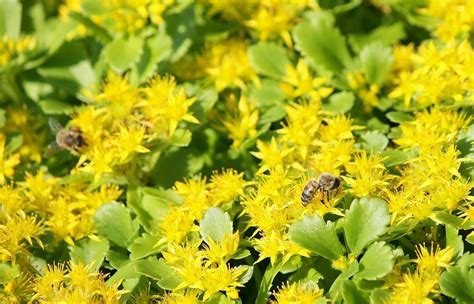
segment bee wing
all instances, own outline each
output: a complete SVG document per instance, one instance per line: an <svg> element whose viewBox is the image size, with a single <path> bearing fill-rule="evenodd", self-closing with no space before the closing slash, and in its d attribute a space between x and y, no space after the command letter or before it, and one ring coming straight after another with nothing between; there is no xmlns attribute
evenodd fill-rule
<svg viewBox="0 0 474 304"><path fill-rule="evenodd" d="M54 134L58 133L59 131L60 130L64 128L58 120L52 117L51 116L48 120L48 123L51 130Z"/></svg>
<svg viewBox="0 0 474 304"><path fill-rule="evenodd" d="M58 145L56 141L54 141L47 145L45 152L44 153L44 158L48 158L61 151L62 150L60 146Z"/></svg>

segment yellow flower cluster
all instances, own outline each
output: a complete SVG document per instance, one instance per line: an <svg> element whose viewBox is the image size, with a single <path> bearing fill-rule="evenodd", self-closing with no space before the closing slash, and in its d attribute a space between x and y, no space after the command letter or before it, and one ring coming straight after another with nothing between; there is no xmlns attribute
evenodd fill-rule
<svg viewBox="0 0 474 304"><path fill-rule="evenodd" d="M27 35L16 39L9 36L5 35L0 38L0 67L4 66L15 60L20 60L29 53L33 51L37 48L37 41L34 37Z"/></svg>
<svg viewBox="0 0 474 304"><path fill-rule="evenodd" d="M44 274L36 279L34 286L34 297L31 299L46 303L117 303L119 299L126 291L119 291L116 285L110 285L106 284L104 275L91 271L89 266L79 264L70 263L66 264L60 264L47 267Z"/></svg>
<svg viewBox="0 0 474 304"><path fill-rule="evenodd" d="M396 73L394 79L395 89L389 94L389 98L402 98L406 107L410 106L413 102L422 106L428 106L445 102L448 103L461 103L472 104L474 96L474 76L471 68L474 64L474 52L470 43L466 40L460 42L452 41L443 45L437 45L434 41L430 41L419 47L415 53L412 46L395 48L395 61L394 65Z"/></svg>
<svg viewBox="0 0 474 304"><path fill-rule="evenodd" d="M64 4L59 7L59 13L61 18L65 21L69 19L69 13L80 13L88 16L96 24L102 26L108 30L114 32L123 32L132 33L141 30L148 24L148 20L153 24L161 24L163 21L163 14L166 9L174 3L174 0L153 1L151 0L106 0L96 4L93 4L88 1L82 0L66 0ZM82 24L78 26L77 31L80 35L84 35L88 33L86 26Z"/></svg>
<svg viewBox="0 0 474 304"><path fill-rule="evenodd" d="M441 250L437 247L434 249L432 245L430 250L423 246L418 246L416 253L418 258L414 261L417 265L416 270L412 273L401 273L400 268L398 274L394 273L387 286L392 290L392 294L387 303L399 303L403 304L416 303L434 303L428 296L431 294L435 294L439 293L439 278L443 269L449 266L454 254L453 249L449 247Z"/></svg>
<svg viewBox="0 0 474 304"><path fill-rule="evenodd" d="M103 84L101 92L92 96L93 101L91 105L82 107L71 121L71 125L79 128L85 141L86 145L80 149L81 157L79 162L80 170L94 174L96 182L105 173L115 173L119 175L133 174L134 156L138 153L146 153L151 151L158 141L165 141L170 140L177 130L180 122L184 121L198 123L197 119L189 113L189 108L194 102L196 98L188 98L183 88L177 87L176 83L172 77L157 77L149 81L146 87L140 88L131 84L127 77L123 77L110 73L107 81Z"/></svg>
<svg viewBox="0 0 474 304"><path fill-rule="evenodd" d="M175 191L183 198L183 202L178 206L171 209L164 218L158 229L164 236L165 240L169 242L180 243L185 239L189 232L197 231L198 227L194 224L196 220L200 220L207 209L213 206L219 206L231 202L243 194L243 190L247 183L243 179L243 174L232 170L227 170L221 173L215 172L208 183L205 178L200 177L196 177L185 182L177 182L175 185Z"/></svg>
<svg viewBox="0 0 474 304"><path fill-rule="evenodd" d="M19 234L20 238L14 237L15 233L22 231L8 226L15 227L15 220L27 219L31 221L36 216L17 216L23 212L37 212L43 220L41 226L52 232L57 240L64 240L72 245L76 240L93 235L93 229L92 218L97 208L106 203L117 199L121 193L117 186L102 185L97 191L86 191L89 185L81 182L71 182L63 185L58 178L47 175L40 170L36 175L26 174L25 182L18 182L13 185L3 185L0 189L0 197L2 198L1 223L8 228L9 233L4 235L5 239L4 244L4 252L9 254L7 260L15 259L16 248L21 245L20 241L26 236L27 240L31 243L27 234Z"/></svg>
<svg viewBox="0 0 474 304"><path fill-rule="evenodd" d="M438 22L434 31L434 35L445 41L450 41L456 38L467 38L471 31L474 25L474 3L469 0L430 0L427 7L419 9L419 12L425 15L435 17Z"/></svg>
<svg viewBox="0 0 474 304"><path fill-rule="evenodd" d="M251 0L237 1L203 0L211 5L210 14L212 15L220 13L227 19L237 21L252 30L257 34L259 40L264 41L271 39L280 38L284 41L287 46L292 46L292 41L290 32L302 12L307 8L315 10L320 8L314 1L306 0L293 0L284 2L271 0L261 0L255 1Z"/></svg>
<svg viewBox="0 0 474 304"><path fill-rule="evenodd" d="M259 112L255 104L248 100L245 96L241 96L239 102L237 103L233 95L227 99L226 107L227 109L225 117L221 120L227 132L229 137L233 142L232 147L239 148L245 140L254 137L257 133L257 125L259 117Z"/></svg>
<svg viewBox="0 0 474 304"><path fill-rule="evenodd" d="M310 284L306 284L298 282L297 283L287 284L281 287L278 291L273 293L276 300L269 303L276 304L285 304L308 303L315 303L322 297L323 291L319 289L317 285L313 286Z"/></svg>
<svg viewBox="0 0 474 304"><path fill-rule="evenodd" d="M178 76L188 79L197 79L205 77L209 83L214 84L216 90L220 92L227 88L239 88L246 91L248 81L250 80L258 84L259 80L256 73L250 64L247 49L247 45L245 41L237 38L233 38L216 43L208 44L201 53L193 58L187 58L173 67Z"/></svg>
<svg viewBox="0 0 474 304"><path fill-rule="evenodd" d="M431 216L435 210L454 210L472 200L469 194L473 184L464 180L458 171L463 160L459 158L459 154L454 143L457 134L469 124L471 120L456 112L444 111L434 108L430 112L426 111L418 113L413 121L407 122L401 125L402 136L394 141L403 148L415 148L418 152L418 156L412 159L401 168L401 176L396 176L390 191L386 191L386 196L392 216L392 222L402 222L409 219L413 219L415 223Z"/></svg>

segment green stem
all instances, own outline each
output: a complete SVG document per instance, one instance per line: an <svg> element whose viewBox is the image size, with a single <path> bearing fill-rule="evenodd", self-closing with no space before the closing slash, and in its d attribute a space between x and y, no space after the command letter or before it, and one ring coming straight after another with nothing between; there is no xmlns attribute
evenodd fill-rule
<svg viewBox="0 0 474 304"><path fill-rule="evenodd" d="M282 264L281 260L277 260L274 265L270 264L268 265L260 285L255 303L258 304L266 304L272 284L273 281L277 274L279 273L282 268L283 264Z"/></svg>

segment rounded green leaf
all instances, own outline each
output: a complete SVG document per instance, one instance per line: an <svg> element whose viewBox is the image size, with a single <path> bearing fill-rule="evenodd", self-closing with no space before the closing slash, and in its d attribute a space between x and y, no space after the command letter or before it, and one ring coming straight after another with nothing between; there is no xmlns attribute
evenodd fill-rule
<svg viewBox="0 0 474 304"><path fill-rule="evenodd" d="M370 152L379 152L384 150L387 146L389 142L388 138L383 134L377 131L368 131L361 135L362 143L362 148L367 151Z"/></svg>
<svg viewBox="0 0 474 304"><path fill-rule="evenodd" d="M225 234L232 234L233 228L233 224L228 213L224 213L221 209L216 207L211 207L213 208L209 208L200 223L200 232L202 236L205 240L209 238L216 242L222 242Z"/></svg>
<svg viewBox="0 0 474 304"><path fill-rule="evenodd" d="M368 45L364 47L360 54L361 65L368 82L371 84L382 84L389 72L391 68L393 59L391 53L392 53L391 48L380 43L376 42Z"/></svg>
<svg viewBox="0 0 474 304"><path fill-rule="evenodd" d="M347 112L352 108L354 104L355 98L354 94L351 92L338 92L340 93L333 94L329 99L329 103L322 104L322 108L325 112L326 111L337 113L343 113Z"/></svg>
<svg viewBox="0 0 474 304"><path fill-rule="evenodd" d="M395 259L394 255L390 247L383 242L376 242L369 247L362 258L359 264L359 272L356 277L369 280L379 279L389 273L392 269L394 265Z"/></svg>
<svg viewBox="0 0 474 304"><path fill-rule="evenodd" d="M413 118L414 117L409 114L401 112L392 111L392 112L387 113L386 116L390 121L397 123L401 123L414 120L413 119Z"/></svg>
<svg viewBox="0 0 474 304"><path fill-rule="evenodd" d="M268 42L259 42L259 43L250 47L248 51L250 63L258 73L270 77L278 78L282 78L286 73L285 66L291 63L288 57L286 50L282 47L274 43Z"/></svg>
<svg viewBox="0 0 474 304"><path fill-rule="evenodd" d="M166 264L166 262L162 259L158 259L155 257L151 257L141 260L135 261L134 264L136 272L151 278L157 281L156 283L163 289L167 290L171 290L177 287L181 283L181 279L177 276L172 267Z"/></svg>
<svg viewBox="0 0 474 304"><path fill-rule="evenodd" d="M303 22L296 26L293 32L293 36L296 43L296 47L301 51L306 58L310 59L314 66L323 67L325 70L336 73L340 72L351 63L351 58L344 38L338 29L334 26L332 18L327 17L326 13L318 13L313 16L311 21Z"/></svg>
<svg viewBox="0 0 474 304"><path fill-rule="evenodd" d="M312 216L306 216L301 220L291 225L289 229L289 236L290 240L311 251L328 259L334 260L340 257L344 253L344 249L340 243L333 225L331 222L325 223L322 218L317 215Z"/></svg>
<svg viewBox="0 0 474 304"><path fill-rule="evenodd" d="M361 199L355 199L352 203L350 208L346 215L344 230L347 243L352 252L357 255L360 254L364 247L376 240L378 236L384 233L386 225L390 222L390 215L386 203L381 199L365 197Z"/></svg>
<svg viewBox="0 0 474 304"><path fill-rule="evenodd" d="M139 226L136 222L132 220L129 210L123 205L116 202L111 202L100 207L96 212L94 219L94 224L99 234L103 236L120 247L127 247L137 235Z"/></svg>
<svg viewBox="0 0 474 304"><path fill-rule="evenodd" d="M458 267L449 267L447 271L442 274L439 281L442 293L450 297L454 298L460 303L474 303L474 269L470 269Z"/></svg>
<svg viewBox="0 0 474 304"><path fill-rule="evenodd" d="M74 246L69 246L70 252L71 260L77 264L81 262L85 265L92 263L91 271L97 271L100 267L104 259L109 248L109 243L105 240L100 240L100 241L89 239L82 239L74 244Z"/></svg>
<svg viewBox="0 0 474 304"><path fill-rule="evenodd" d="M135 239L128 248L130 252L130 259L135 260L143 258L157 253L161 251L165 245L160 246L156 246L162 237L146 233L143 235Z"/></svg>
<svg viewBox="0 0 474 304"><path fill-rule="evenodd" d="M111 66L121 72L129 68L133 64L139 61L140 57L142 53L143 43L143 39L135 36L131 36L127 38L120 38L113 41L107 45L104 49L104 54L107 61Z"/></svg>

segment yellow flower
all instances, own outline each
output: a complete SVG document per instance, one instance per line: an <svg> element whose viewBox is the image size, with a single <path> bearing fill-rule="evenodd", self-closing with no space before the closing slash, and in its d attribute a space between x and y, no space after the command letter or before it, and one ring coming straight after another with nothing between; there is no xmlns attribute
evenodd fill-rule
<svg viewBox="0 0 474 304"><path fill-rule="evenodd" d="M48 266L44 272L44 275L38 277L35 283L35 293L32 299L43 302L78 303L117 303L121 296L127 291L118 290L118 284L112 285L106 285L104 276L99 273L95 273L91 272L90 265L88 265L70 263L66 266L63 264Z"/></svg>
<svg viewBox="0 0 474 304"><path fill-rule="evenodd" d="M361 197L373 195L385 190L389 184L390 176L386 173L386 169L382 162L384 158L374 155L369 157L364 150L363 152L355 156L353 161L346 165L346 170L349 176L344 176L342 177L350 188L348 191L358 197Z"/></svg>
<svg viewBox="0 0 474 304"><path fill-rule="evenodd" d="M233 140L232 147L239 148L243 142L247 139L254 137L257 133L257 125L259 117L259 113L254 104L250 102L246 97L242 95L238 103L237 112L233 115L226 115L222 122L227 130L229 138ZM231 112L236 106L230 102L229 101L228 108Z"/></svg>
<svg viewBox="0 0 474 304"><path fill-rule="evenodd" d="M433 146L437 146L453 142L456 138L457 134L469 124L472 119L459 112L443 110L436 107L428 111L417 112L413 121L404 122L400 126L403 136L393 141L403 148L410 148L419 147L422 151L431 149Z"/></svg>
<svg viewBox="0 0 474 304"><path fill-rule="evenodd" d="M150 151L149 149L145 148L142 144L143 139L145 134L144 128L136 129L128 129L123 126L119 126L119 132L116 144L120 152L120 158L119 162L124 163L134 152L141 153L146 153Z"/></svg>
<svg viewBox="0 0 474 304"><path fill-rule="evenodd" d="M314 78L308 67L303 59L300 59L297 64L296 68L289 65L286 66L286 74L280 86L285 93L286 97L292 99L302 96L307 96L312 98L316 102L320 103L321 99L325 98L331 94L334 88L324 86L329 80L327 77L318 77Z"/></svg>
<svg viewBox="0 0 474 304"><path fill-rule="evenodd" d="M233 299L238 299L239 297L237 287L243 287L244 285L238 282L239 278L247 269L243 267L235 267L233 268L229 267L225 264L220 264L215 268L210 268L206 270L202 279L202 286L205 291L203 298L204 301L208 299L217 292L221 291L225 292L228 298Z"/></svg>
<svg viewBox="0 0 474 304"><path fill-rule="evenodd" d="M255 246L260 254L259 258L257 262L264 260L266 258L270 258L271 265L275 263L280 257L283 264L289 261L292 256L298 255L302 256L309 257L309 251L303 248L289 240L287 233L282 234L281 232L273 231L267 235L265 234L260 238L254 240Z"/></svg>
<svg viewBox="0 0 474 304"><path fill-rule="evenodd" d="M275 301L271 301L270 303L275 304L285 304L312 303L316 303L318 299L322 298L323 294L323 290L320 290L317 285L306 283L296 282L290 284L288 283L279 288L278 291L274 292L273 295L275 297Z"/></svg>
<svg viewBox="0 0 474 304"><path fill-rule="evenodd" d="M430 251L424 246L418 246L416 250L417 259L416 260L417 266L417 270L424 278L429 279L438 280L442 269L449 267L450 262L454 254L454 250L450 247L440 250L439 245L434 248L432 243Z"/></svg>
<svg viewBox="0 0 474 304"><path fill-rule="evenodd" d="M42 221L37 221L36 216L32 216L26 215L24 211L19 211L12 216L7 216L5 223L0 222L0 260L5 261L16 261L16 255L23 254L28 255L29 253L25 241L31 246L33 245L33 239L40 247L44 247L39 237L46 231Z"/></svg>
<svg viewBox="0 0 474 304"><path fill-rule="evenodd" d="M217 91L219 92L227 88L237 87L243 90L246 90L246 81L251 80L257 84L259 81L257 75L250 64L247 52L247 45L243 40L231 39L214 44L209 45L201 56L203 61L208 63L205 67L209 82L214 83Z"/></svg>
<svg viewBox="0 0 474 304"><path fill-rule="evenodd" d="M402 282L395 284L390 298L387 303L408 304L416 303L423 304L432 304L433 302L428 296L434 289L438 282L437 280L431 279L425 279L420 273L416 272L412 274L404 274Z"/></svg>
<svg viewBox="0 0 474 304"><path fill-rule="evenodd" d="M7 35L3 35L0 39L0 68L11 63L16 61L17 59L24 60L25 55L26 56L37 48L37 41L34 37L27 35L16 39Z"/></svg>
<svg viewBox="0 0 474 304"><path fill-rule="evenodd" d="M230 169L224 171L220 173L214 171L211 180L209 184L209 188L210 202L215 206L219 205L223 203L231 201L237 198L243 194L243 190L247 183L243 178L243 173L239 173L234 170Z"/></svg>
<svg viewBox="0 0 474 304"><path fill-rule="evenodd" d="M214 263L219 264L225 263L234 255L238 248L240 239L239 232L232 234L224 234L223 240L219 243L212 240L212 238L208 238L205 240L207 244L205 252L207 258L209 263L212 264Z"/></svg>
<svg viewBox="0 0 474 304"><path fill-rule="evenodd" d="M173 77L169 76L164 77L156 77L149 81L149 85L141 91L145 93L145 98L142 102L144 107L143 111L147 120L151 123L152 129L159 131L164 128L168 128L168 136L171 137L177 128L180 121L187 121L193 123L200 123L189 111L190 106L196 101L196 97L188 98L183 88L176 88L176 83Z"/></svg>
<svg viewBox="0 0 474 304"><path fill-rule="evenodd" d="M284 160L286 156L287 156L291 153L292 149L283 149L279 147L275 138L273 136L269 144L265 143L264 141L258 140L257 143L258 152L249 152L257 158L261 160L260 168L256 174L260 174L268 170L281 166L285 164Z"/></svg>
<svg viewBox="0 0 474 304"><path fill-rule="evenodd" d="M0 133L0 184L4 184L5 182L5 178L8 177L12 177L15 173L14 169L20 162L20 156L18 153L12 154L5 151L5 143L6 139L4 134Z"/></svg>

